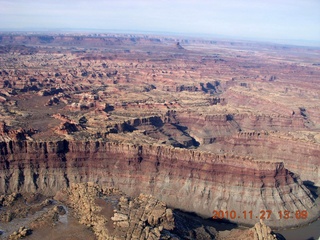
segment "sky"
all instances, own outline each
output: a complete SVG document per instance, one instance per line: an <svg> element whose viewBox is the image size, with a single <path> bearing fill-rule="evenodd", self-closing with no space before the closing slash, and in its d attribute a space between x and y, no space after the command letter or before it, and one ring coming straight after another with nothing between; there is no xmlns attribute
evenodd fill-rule
<svg viewBox="0 0 320 240"><path fill-rule="evenodd" d="M273 39L286 40L300 40L320 42L320 0L189 0L93 0L89 1L81 0L0 0L0 30L37 30L72 29L115 30L132 32L136 31L177 33L195 35L216 35L267 40Z"/></svg>

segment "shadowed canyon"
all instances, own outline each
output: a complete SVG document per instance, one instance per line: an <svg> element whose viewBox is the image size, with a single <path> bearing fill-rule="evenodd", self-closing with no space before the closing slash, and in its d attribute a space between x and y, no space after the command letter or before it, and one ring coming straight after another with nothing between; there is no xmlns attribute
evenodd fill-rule
<svg viewBox="0 0 320 240"><path fill-rule="evenodd" d="M0 35L0 217L0 237L15 239L36 239L44 236L53 220L57 232L63 232L64 216L68 216L69 231L83 231L83 238L76 236L71 239L284 239L270 230L300 227L317 220L320 215L319 199L320 173L320 48L276 45L265 43L219 40L215 41L192 38L120 34L6 34ZM243 230L220 231L213 224L222 221L250 227ZM24 216L19 207L24 202L30 204ZM218 212L220 219L211 219ZM22 228L13 229L12 223Z"/></svg>

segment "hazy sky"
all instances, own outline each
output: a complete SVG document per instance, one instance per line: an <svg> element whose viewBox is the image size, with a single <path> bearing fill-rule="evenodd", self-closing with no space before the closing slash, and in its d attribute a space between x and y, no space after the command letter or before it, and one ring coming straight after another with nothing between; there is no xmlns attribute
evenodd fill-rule
<svg viewBox="0 0 320 240"><path fill-rule="evenodd" d="M89 1L81 0L0 0L0 29L57 29L66 28L85 29L107 29L135 31L156 31L201 34L215 34L233 36L268 39L291 39L320 41L320 0L200 0L93 0Z"/></svg>

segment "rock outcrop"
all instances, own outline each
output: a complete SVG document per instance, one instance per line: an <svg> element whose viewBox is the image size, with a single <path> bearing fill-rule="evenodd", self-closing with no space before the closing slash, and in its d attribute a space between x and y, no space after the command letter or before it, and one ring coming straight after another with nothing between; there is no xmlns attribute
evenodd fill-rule
<svg viewBox="0 0 320 240"><path fill-rule="evenodd" d="M262 220L259 221L261 222L256 223L253 227L247 230L239 230L225 231L219 232L217 239L222 240L248 240L246 239L255 240L275 240L280 239L278 240L283 240L285 239L281 236L272 232L270 228L271 227L266 226Z"/></svg>
<svg viewBox="0 0 320 240"><path fill-rule="evenodd" d="M23 227L20 227L18 231L15 232L9 236L9 240L16 240L24 238L29 235L31 234L31 230L27 228Z"/></svg>
<svg viewBox="0 0 320 240"><path fill-rule="evenodd" d="M164 236L163 230L173 230L175 225L172 210L166 207L165 203L158 201L154 197L141 194L138 197L131 200L125 196L119 196L121 193L114 189L103 189L96 184L92 183L85 184L71 184L70 188L57 192L56 199L64 201L72 208L76 211L80 223L92 228L97 238L102 240L111 239L159 239ZM108 201L108 197L118 195L119 204L113 209Z"/></svg>

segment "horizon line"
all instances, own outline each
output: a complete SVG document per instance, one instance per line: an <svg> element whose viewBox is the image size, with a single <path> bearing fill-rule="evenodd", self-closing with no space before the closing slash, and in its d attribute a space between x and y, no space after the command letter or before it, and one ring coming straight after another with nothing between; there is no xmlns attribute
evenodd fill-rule
<svg viewBox="0 0 320 240"><path fill-rule="evenodd" d="M17 28L0 28L0 33L7 32L12 32L10 33L18 32L22 32L26 33L30 32L34 32L38 33L47 32L55 33L64 32L88 33L105 34L130 34L153 35L172 36L189 37L210 40L208 39L215 38L211 40L217 40L216 37L220 40L246 41L251 42L256 42L273 44L286 45L306 47L320 47L320 40L293 39L276 39L270 38L248 37L231 35L208 33L179 32L164 31L140 30L135 30L111 29L89 28L29 28L25 29Z"/></svg>

